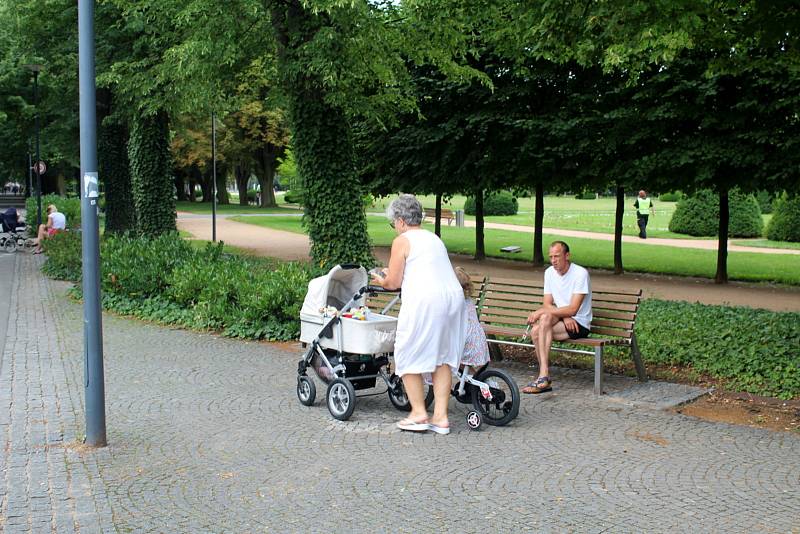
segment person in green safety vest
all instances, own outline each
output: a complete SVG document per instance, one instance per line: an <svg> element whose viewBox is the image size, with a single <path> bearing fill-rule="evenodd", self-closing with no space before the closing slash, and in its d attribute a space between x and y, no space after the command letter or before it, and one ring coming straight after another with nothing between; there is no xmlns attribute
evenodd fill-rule
<svg viewBox="0 0 800 534"><path fill-rule="evenodd" d="M633 206L636 208L637 222L639 229L639 237L643 239L647 239L646 229L651 212L654 213L653 202L647 195L646 191L641 190Z"/></svg>

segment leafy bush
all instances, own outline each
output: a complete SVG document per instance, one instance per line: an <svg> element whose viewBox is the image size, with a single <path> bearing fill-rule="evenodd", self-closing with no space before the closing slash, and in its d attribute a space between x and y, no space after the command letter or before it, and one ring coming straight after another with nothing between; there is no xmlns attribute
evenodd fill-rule
<svg viewBox="0 0 800 534"><path fill-rule="evenodd" d="M257 201L257 197L259 193L259 191L255 189L248 189L247 192L247 199L248 203L254 203Z"/></svg>
<svg viewBox="0 0 800 534"><path fill-rule="evenodd" d="M681 191L677 191L670 192L664 193L659 196L659 201L664 202L677 202L686 197Z"/></svg>
<svg viewBox="0 0 800 534"><path fill-rule="evenodd" d="M59 233L42 241L42 247L47 255L47 259L42 268L47 275L56 279L78 282L81 278L82 270L82 244L80 231L68 231Z"/></svg>
<svg viewBox="0 0 800 534"><path fill-rule="evenodd" d="M679 202L673 214L669 224L669 231L696 236L717 236L719 223L719 196L708 190L702 190ZM745 195L737 190L732 190L729 196L729 236L734 237L757 237L763 234L763 221L757 202L752 195Z"/></svg>
<svg viewBox="0 0 800 534"><path fill-rule="evenodd" d="M304 193L300 190L296 190L287 191L284 196L285 203L294 203L302 205L304 202Z"/></svg>
<svg viewBox="0 0 800 534"><path fill-rule="evenodd" d="M715 306L692 303L647 299L642 303L636 327L636 332L642 354L647 361L659 364L689 366L702 373L726 380L731 388L758 394L788 399L800 396L800 315L796 313L781 313L743 307Z"/></svg>
<svg viewBox="0 0 800 534"><path fill-rule="evenodd" d="M485 196L483 205L484 209L484 216L504 216L517 214L518 210L518 201L509 191L498 191L489 193ZM465 202L464 207L465 214L474 216L476 214L474 197L468 197Z"/></svg>
<svg viewBox="0 0 800 534"><path fill-rule="evenodd" d="M225 335L259 339L295 340L299 334L299 311L312 273L309 267L293 263L274 264L263 260L222 254L222 243L208 245L199 251L174 234L166 234L158 237L113 236L104 240L101 247L102 286L104 307L119 313L168 324L176 324L190 328L219 330ZM68 250L66 240L59 238L52 241L58 252L52 257L48 248L47 274L76 281L80 278L80 241Z"/></svg>
<svg viewBox="0 0 800 534"><path fill-rule="evenodd" d="M774 213L768 225L766 233L768 239L776 241L781 241L800 242L800 195L795 197L776 201Z"/></svg>
<svg viewBox="0 0 800 534"><path fill-rule="evenodd" d="M597 199L597 194L593 191L586 189L587 190L582 190L582 191L575 195L575 199L582 200L593 200Z"/></svg>
<svg viewBox="0 0 800 534"><path fill-rule="evenodd" d="M46 209L49 204L54 204L60 212L64 214L66 218L67 228L79 228L81 224L81 212L80 199L76 197L65 197L54 194L49 194L41 196L42 212L42 223L46 225L47 219L47 214ZM35 195L26 199L26 222L31 233L35 236L36 230L37 201Z"/></svg>

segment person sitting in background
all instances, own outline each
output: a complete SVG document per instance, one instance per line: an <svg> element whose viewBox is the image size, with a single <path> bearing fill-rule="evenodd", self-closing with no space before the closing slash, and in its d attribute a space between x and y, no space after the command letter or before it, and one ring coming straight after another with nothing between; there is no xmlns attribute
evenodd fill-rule
<svg viewBox="0 0 800 534"><path fill-rule="evenodd" d="M36 246L33 253L38 255L43 251L41 246L43 239L51 237L60 232L64 231L66 228L66 218L64 214L58 211L57 207L53 203L47 206L47 223L39 225L37 237L34 242Z"/></svg>

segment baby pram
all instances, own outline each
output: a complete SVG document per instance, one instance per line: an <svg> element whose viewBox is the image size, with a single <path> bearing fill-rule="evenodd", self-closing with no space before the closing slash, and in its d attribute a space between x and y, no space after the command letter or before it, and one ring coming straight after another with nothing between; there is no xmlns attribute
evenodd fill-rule
<svg viewBox="0 0 800 534"><path fill-rule="evenodd" d="M32 248L34 245L33 240L24 236L26 225L18 222L18 214L16 208L10 207L0 214L0 230L3 230L0 234L0 248L6 252L13 253L19 248Z"/></svg>
<svg viewBox="0 0 800 534"><path fill-rule="evenodd" d="M401 379L391 371L390 357L393 351L397 322L396 318L364 309L365 295L372 291L383 291L379 288L368 286L367 270L358 265L338 265L326 275L311 280L300 314L301 324L300 340L307 349L298 365L297 395L302 405L311 406L315 400L316 388L313 378L306 374L310 367L322 382L327 384L326 403L329 411L334 418L343 421L349 419L355 409L356 391L375 387L379 377L386 385L389 399L397 409L408 411L410 407ZM354 317L347 313L354 308L358 311Z"/></svg>

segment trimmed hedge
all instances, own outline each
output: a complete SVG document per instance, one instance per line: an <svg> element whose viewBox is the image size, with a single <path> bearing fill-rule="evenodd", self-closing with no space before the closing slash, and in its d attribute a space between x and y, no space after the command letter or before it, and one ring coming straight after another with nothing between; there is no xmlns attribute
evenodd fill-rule
<svg viewBox="0 0 800 534"><path fill-rule="evenodd" d="M77 197L66 197L53 194L48 194L41 197L42 213L42 224L46 224L47 220L47 206L50 204L55 204L59 211L65 215L66 219L67 228L79 228L81 224L81 212L80 199ZM26 199L26 222L31 233L35 238L36 230L37 201L35 195Z"/></svg>
<svg viewBox="0 0 800 534"><path fill-rule="evenodd" d="M511 193L507 191L496 191L486 195L484 199L484 216L499 216L516 215L518 211L518 202L515 196ZM464 207L465 214L473 216L476 214L474 197L468 197L465 202Z"/></svg>
<svg viewBox="0 0 800 534"><path fill-rule="evenodd" d="M664 202L677 202L685 198L685 195L679 191L675 191L673 192L669 192L659 195L659 201Z"/></svg>
<svg viewBox="0 0 800 534"><path fill-rule="evenodd" d="M679 202L673 214L668 227L671 232L699 236L714 236L718 234L719 220L719 196L709 190L702 190ZM752 195L745 195L737 190L732 190L729 195L729 237L759 237L763 235L763 221L758 203Z"/></svg>
<svg viewBox="0 0 800 534"><path fill-rule="evenodd" d="M793 198L778 200L772 217L768 225L766 233L768 239L775 241L779 241L800 242L800 195Z"/></svg>
<svg viewBox="0 0 800 534"><path fill-rule="evenodd" d="M284 201L287 203L295 203L300 205L304 204L305 199L304 194L301 190L293 190L291 191L287 191L284 196Z"/></svg>

